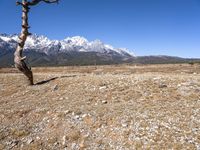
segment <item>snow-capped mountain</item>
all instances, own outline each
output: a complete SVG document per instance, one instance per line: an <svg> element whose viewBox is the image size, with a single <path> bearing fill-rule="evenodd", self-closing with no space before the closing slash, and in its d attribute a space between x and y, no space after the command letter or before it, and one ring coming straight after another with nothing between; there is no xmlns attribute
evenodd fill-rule
<svg viewBox="0 0 200 150"><path fill-rule="evenodd" d="M199 62L199 59L188 59L176 57L166 56L144 56L134 57L135 55L127 49L118 48L114 48L113 46L105 44L99 40L92 41L90 42L86 39L82 37L78 36L65 38L64 40L51 40L44 36L33 35L28 37L25 46L24 55L28 57L27 62L30 66L50 66L73 65L89 65L112 64L127 63L146 64L169 63L177 63L194 62ZM0 34L0 67L9 67L13 66L14 62L13 63L14 52L16 48L18 40L18 35L14 34L15 35Z"/></svg>
<svg viewBox="0 0 200 150"><path fill-rule="evenodd" d="M54 55L60 53L65 53L74 51L77 52L94 52L106 54L118 55L126 58L127 57L133 57L134 55L135 54L131 53L126 49L115 48L109 45L105 44L99 40L92 41L90 42L86 39L83 37L78 36L72 37L68 37L63 40L51 40L44 36L33 35L28 37L26 42L25 45L25 51L33 50L36 52L44 53L47 55ZM2 52L2 48L6 46L8 48L15 48L17 44L18 38L17 34L14 35L0 34L0 47Z"/></svg>
<svg viewBox="0 0 200 150"><path fill-rule="evenodd" d="M113 64L127 62L131 59L134 58L134 54L130 52L126 49L115 48L111 45L105 44L99 40L89 41L83 37L78 36L72 37L68 37L62 40L51 40L44 36L39 36L35 34L28 37L26 41L24 49L24 53L28 58L27 60L30 65L35 66L44 66L67 65L82 65L105 64ZM17 46L18 39L18 35L15 34L11 35L4 34L0 34L0 67L13 66L13 54Z"/></svg>

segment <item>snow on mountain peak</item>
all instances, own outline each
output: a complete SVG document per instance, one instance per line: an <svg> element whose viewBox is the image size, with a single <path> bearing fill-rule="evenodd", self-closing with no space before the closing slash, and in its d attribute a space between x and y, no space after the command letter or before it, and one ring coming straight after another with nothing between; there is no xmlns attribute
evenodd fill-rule
<svg viewBox="0 0 200 150"><path fill-rule="evenodd" d="M0 37L3 41L9 42L11 39L12 38L1 36L3 37Z"/></svg>
<svg viewBox="0 0 200 150"><path fill-rule="evenodd" d="M105 44L99 40L95 40L90 42L85 38L80 36L68 37L63 40L57 41L59 40L51 40L44 36L39 36L35 34L34 34L30 36L29 35L25 44L25 51L32 50L39 52L48 54L52 54L60 52L67 52L71 51L84 52L89 52L108 53L116 53L123 56L135 56L133 53L126 49L117 49L110 45L106 44ZM13 48L16 47L18 39L18 35L14 35L0 34L0 40L4 41L6 43L12 43L12 45L11 45ZM1 45L1 41L0 43Z"/></svg>
<svg viewBox="0 0 200 150"><path fill-rule="evenodd" d="M83 37L79 36L75 36L73 37L68 37L65 39L63 41L69 44L73 44L79 46L80 46L84 45L88 43L88 40Z"/></svg>
<svg viewBox="0 0 200 150"><path fill-rule="evenodd" d="M123 52L121 53L125 52L132 56L136 56L135 55L133 52L126 48L120 48L116 49L120 52Z"/></svg>

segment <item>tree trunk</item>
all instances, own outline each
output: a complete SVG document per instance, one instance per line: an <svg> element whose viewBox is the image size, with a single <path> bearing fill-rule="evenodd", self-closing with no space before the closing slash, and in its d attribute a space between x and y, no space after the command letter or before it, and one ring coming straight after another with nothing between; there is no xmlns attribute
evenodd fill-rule
<svg viewBox="0 0 200 150"><path fill-rule="evenodd" d="M33 74L30 67L27 66L25 62L26 57L23 57L22 53L23 53L24 46L27 38L30 34L28 31L29 27L28 22L28 18L29 6L34 6L43 1L43 2L48 3L58 3L59 0L34 0L30 1L26 0L22 0L22 2L18 1L16 3L17 5L21 5L22 7L22 29L21 33L19 37L19 40L18 45L14 54L14 59L15 67L20 71L27 77L29 84L29 85L33 85Z"/></svg>
<svg viewBox="0 0 200 150"><path fill-rule="evenodd" d="M28 5L27 0L22 0L22 3L19 5L22 5L22 28L21 33L19 37L19 40L18 45L14 54L14 59L15 67L20 71L27 77L29 84L29 85L33 85L34 84L33 81L33 75L30 67L27 66L25 62L26 57L23 57L22 53L24 48L24 47L27 37L30 33L28 31L29 28L28 23L28 15L29 9Z"/></svg>

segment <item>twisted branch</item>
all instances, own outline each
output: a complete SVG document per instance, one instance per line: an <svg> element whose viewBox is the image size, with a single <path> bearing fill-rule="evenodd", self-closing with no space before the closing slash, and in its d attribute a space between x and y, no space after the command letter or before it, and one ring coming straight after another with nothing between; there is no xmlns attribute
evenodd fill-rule
<svg viewBox="0 0 200 150"><path fill-rule="evenodd" d="M30 2L28 2L28 5L31 6L37 5L39 2L52 3L58 3L59 0L33 0Z"/></svg>

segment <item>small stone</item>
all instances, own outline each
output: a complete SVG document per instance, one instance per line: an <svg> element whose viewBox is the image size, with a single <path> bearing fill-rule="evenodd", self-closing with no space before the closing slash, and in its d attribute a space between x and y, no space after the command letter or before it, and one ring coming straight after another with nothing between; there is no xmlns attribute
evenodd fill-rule
<svg viewBox="0 0 200 150"><path fill-rule="evenodd" d="M82 113L83 112L80 111L76 112L76 115L81 115Z"/></svg>
<svg viewBox="0 0 200 150"><path fill-rule="evenodd" d="M58 85L56 85L53 87L53 91L59 90L58 89Z"/></svg>
<svg viewBox="0 0 200 150"><path fill-rule="evenodd" d="M153 80L159 80L160 78L161 77L157 77L153 78Z"/></svg>
<svg viewBox="0 0 200 150"><path fill-rule="evenodd" d="M122 123L122 127L128 127L128 124L124 123Z"/></svg>
<svg viewBox="0 0 200 150"><path fill-rule="evenodd" d="M65 146L66 144L66 135L64 135L62 139L62 145Z"/></svg>
<svg viewBox="0 0 200 150"><path fill-rule="evenodd" d="M78 148L77 147L77 144L76 143L72 143L72 144L71 148L74 149Z"/></svg>
<svg viewBox="0 0 200 150"><path fill-rule="evenodd" d="M199 129L197 128L193 128L192 131L194 132L198 132Z"/></svg>
<svg viewBox="0 0 200 150"><path fill-rule="evenodd" d="M31 138L29 138L26 143L29 144L31 144L34 140Z"/></svg>
<svg viewBox="0 0 200 150"><path fill-rule="evenodd" d="M176 86L180 87L183 85L179 84Z"/></svg>
<svg viewBox="0 0 200 150"><path fill-rule="evenodd" d="M59 144L59 142L55 142L54 145L54 146L58 146Z"/></svg>
<svg viewBox="0 0 200 150"><path fill-rule="evenodd" d="M72 112L69 110L65 110L67 111L64 111L65 116L66 115Z"/></svg>
<svg viewBox="0 0 200 150"><path fill-rule="evenodd" d="M84 114L83 113L82 118L85 118L87 115L88 114Z"/></svg>
<svg viewBox="0 0 200 150"><path fill-rule="evenodd" d="M78 119L81 117L78 115L77 115L73 118Z"/></svg>
<svg viewBox="0 0 200 150"><path fill-rule="evenodd" d="M12 148L16 146L17 144L18 146L19 141L16 140L11 142L11 146Z"/></svg>
<svg viewBox="0 0 200 150"><path fill-rule="evenodd" d="M163 84L159 85L159 88L167 88L167 85Z"/></svg>
<svg viewBox="0 0 200 150"><path fill-rule="evenodd" d="M105 100L102 101L103 104L107 104L107 101Z"/></svg>
<svg viewBox="0 0 200 150"><path fill-rule="evenodd" d="M106 86L101 86L103 87L99 87L99 90L103 90L107 88Z"/></svg>
<svg viewBox="0 0 200 150"><path fill-rule="evenodd" d="M89 104L92 102L88 101L85 103Z"/></svg>

